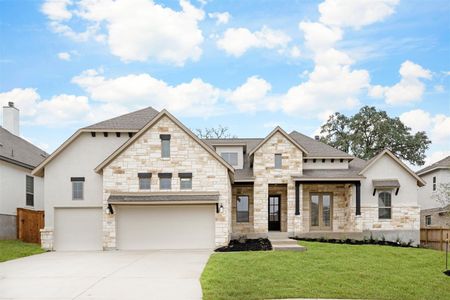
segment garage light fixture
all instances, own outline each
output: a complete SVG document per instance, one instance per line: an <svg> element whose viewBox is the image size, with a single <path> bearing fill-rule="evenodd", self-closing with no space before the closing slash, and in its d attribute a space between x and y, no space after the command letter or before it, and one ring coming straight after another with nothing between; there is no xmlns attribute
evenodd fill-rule
<svg viewBox="0 0 450 300"><path fill-rule="evenodd" d="M218 213L222 213L224 209L223 205L218 203L216 203L216 212Z"/></svg>
<svg viewBox="0 0 450 300"><path fill-rule="evenodd" d="M114 212L113 208L111 204L108 204L107 208L106 209L106 213L109 214L113 215L114 213Z"/></svg>

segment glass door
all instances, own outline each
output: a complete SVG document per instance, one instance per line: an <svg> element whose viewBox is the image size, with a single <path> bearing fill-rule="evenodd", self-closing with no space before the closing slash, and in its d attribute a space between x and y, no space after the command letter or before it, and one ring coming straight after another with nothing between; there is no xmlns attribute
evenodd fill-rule
<svg viewBox="0 0 450 300"><path fill-rule="evenodd" d="M310 221L310 225L312 230L331 230L332 222L332 194L328 193L315 193L310 195L310 214L311 212Z"/></svg>

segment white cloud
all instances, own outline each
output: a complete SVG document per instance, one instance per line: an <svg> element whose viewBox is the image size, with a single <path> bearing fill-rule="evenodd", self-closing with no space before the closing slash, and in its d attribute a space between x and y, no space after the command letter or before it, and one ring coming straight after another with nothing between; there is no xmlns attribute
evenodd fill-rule
<svg viewBox="0 0 450 300"><path fill-rule="evenodd" d="M69 61L71 60L71 54L67 52L61 52L57 54L58 58L62 60Z"/></svg>
<svg viewBox="0 0 450 300"><path fill-rule="evenodd" d="M36 89L30 88L15 88L9 91L0 93L0 106L6 106L10 102L14 102L15 106L20 109L21 116L33 116L36 112L36 104L40 97Z"/></svg>
<svg viewBox="0 0 450 300"><path fill-rule="evenodd" d="M432 119L430 113L420 109L416 109L404 113L400 115L400 120L405 124L412 129L413 132L424 131L426 131L430 129L432 123Z"/></svg>
<svg viewBox="0 0 450 300"><path fill-rule="evenodd" d="M411 128L413 132L421 131L425 131L434 144L441 144L448 145L448 141L450 140L450 116L442 114L438 114L433 116L430 113L420 109L416 109L402 114L400 116L401 121Z"/></svg>
<svg viewBox="0 0 450 300"><path fill-rule="evenodd" d="M342 30L336 27L330 27L320 23L316 22L299 22L299 28L304 34L304 39L306 44L308 48L315 52L325 50L333 47L336 42L342 39L343 34Z"/></svg>
<svg viewBox="0 0 450 300"><path fill-rule="evenodd" d="M434 89L437 93L443 93L445 91L445 87L444 86L439 84L440 85L436 85L435 84Z"/></svg>
<svg viewBox="0 0 450 300"><path fill-rule="evenodd" d="M450 150L445 151L445 150L443 151L435 151L428 155L427 156L425 160L425 166L428 166L450 155Z"/></svg>
<svg viewBox="0 0 450 300"><path fill-rule="evenodd" d="M263 79L256 76L252 76L247 79L245 83L238 87L227 95L227 100L229 101L237 107L239 111L244 112L251 112L259 110L267 110L274 106L270 102L270 100L267 96L268 93L272 88L270 83Z"/></svg>
<svg viewBox="0 0 450 300"><path fill-rule="evenodd" d="M215 13L209 13L208 16L213 19L216 19L216 23L217 25L226 24L228 23L231 17L230 13L226 12L221 12L223 13L217 12L213 12Z"/></svg>
<svg viewBox="0 0 450 300"><path fill-rule="evenodd" d="M399 72L401 76L400 82L390 87L376 86L372 87L372 91L368 95L379 98L384 96L387 104L394 105L403 105L421 101L425 89L425 85L421 79L431 79L432 76L430 71L417 64L416 64L408 60L401 64Z"/></svg>
<svg viewBox="0 0 450 300"><path fill-rule="evenodd" d="M56 126L63 124L67 125L77 123L81 120L85 120L92 113L91 108L88 102L88 98L84 96L78 96L63 94L54 96L48 100L41 101L37 103L36 113L34 117L33 123L37 125Z"/></svg>
<svg viewBox="0 0 450 300"><path fill-rule="evenodd" d="M250 49L253 48L281 49L286 48L291 39L289 36L282 31L272 29L264 25L261 30L252 32L246 28L230 28L226 30L223 36L216 43L218 48L223 50L229 54L237 57L241 56Z"/></svg>
<svg viewBox="0 0 450 300"><path fill-rule="evenodd" d="M289 51L289 55L293 58L296 58L301 57L302 54L300 48L298 46L295 46L291 47Z"/></svg>
<svg viewBox="0 0 450 300"><path fill-rule="evenodd" d="M352 27L358 29L364 26L372 24L383 20L395 12L395 8L399 1L400 0L364 0L360 1L342 0L326 0L319 5L319 12L321 13L320 20L322 23L333 26L344 27Z"/></svg>
<svg viewBox="0 0 450 300"><path fill-rule="evenodd" d="M50 27L56 32L78 41L85 41L91 38L101 42L107 42L112 54L119 57L124 61L143 61L154 60L182 66L188 60L198 60L202 53L201 47L203 36L198 24L204 17L204 11L195 7L186 0L179 0L181 10L177 11L157 4L150 0L116 0L91 1L85 0L74 3L71 10L66 9L69 2L46 1L42 7L42 10L50 20ZM75 20L74 15L86 25L86 30L80 33L73 30L66 22Z"/></svg>

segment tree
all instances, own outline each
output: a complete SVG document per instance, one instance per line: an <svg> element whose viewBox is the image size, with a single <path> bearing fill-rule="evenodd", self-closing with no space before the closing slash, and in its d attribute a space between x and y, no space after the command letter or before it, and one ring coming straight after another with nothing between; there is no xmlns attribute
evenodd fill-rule
<svg viewBox="0 0 450 300"><path fill-rule="evenodd" d="M228 127L224 127L220 124L216 129L215 127L200 129L195 129L195 132L198 137L205 139L214 139L229 138L233 138L236 136L232 136L229 132L229 128Z"/></svg>
<svg viewBox="0 0 450 300"><path fill-rule="evenodd" d="M364 106L354 115L349 117L337 112L329 117L326 123L321 126L321 141L326 143L334 147L363 159L370 159L378 153L385 149L389 149L397 156L415 165L423 165L425 161L425 152L431 142L428 138L425 132L421 131L414 134L411 133L411 128L407 127L398 117L392 118L384 111L378 110L374 107Z"/></svg>

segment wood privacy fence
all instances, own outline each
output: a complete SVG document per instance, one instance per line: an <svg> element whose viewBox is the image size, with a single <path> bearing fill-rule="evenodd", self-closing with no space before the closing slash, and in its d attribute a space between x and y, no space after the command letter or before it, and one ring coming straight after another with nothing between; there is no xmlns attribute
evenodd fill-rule
<svg viewBox="0 0 450 300"><path fill-rule="evenodd" d="M441 228L432 227L430 228L420 228L420 242L421 246L438 250L444 251L447 242L450 237L450 228Z"/></svg>
<svg viewBox="0 0 450 300"><path fill-rule="evenodd" d="M36 243L40 244L41 241L40 236L40 229L44 228L44 211L37 211L26 209L21 208L17 208L17 238L22 241L30 243Z"/></svg>

